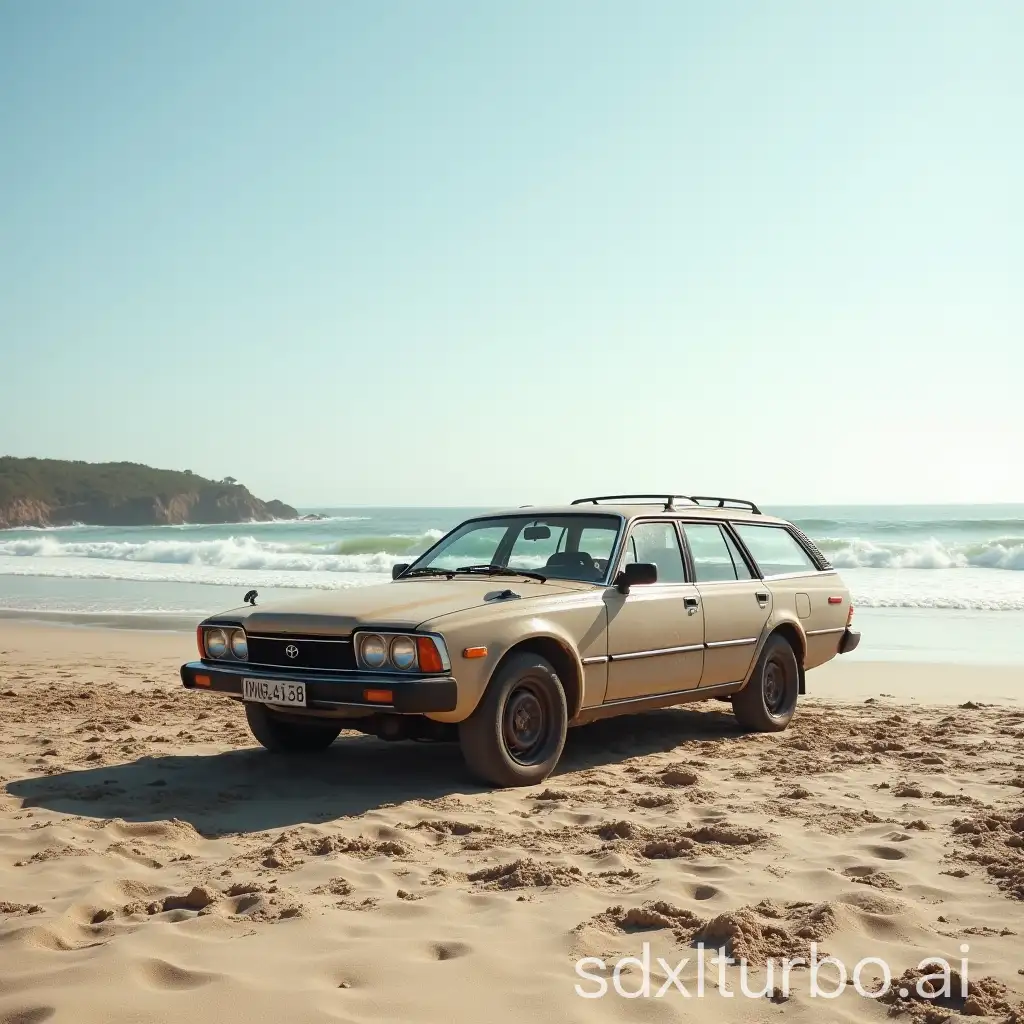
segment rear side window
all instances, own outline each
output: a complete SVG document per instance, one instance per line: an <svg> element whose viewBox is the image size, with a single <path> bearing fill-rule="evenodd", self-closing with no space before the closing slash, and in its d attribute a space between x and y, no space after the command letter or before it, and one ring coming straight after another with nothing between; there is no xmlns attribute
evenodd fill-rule
<svg viewBox="0 0 1024 1024"><path fill-rule="evenodd" d="M817 571L817 567L811 558L792 535L784 527L768 526L734 523L734 528L752 555L765 576L800 572Z"/></svg>
<svg viewBox="0 0 1024 1024"><path fill-rule="evenodd" d="M699 524L683 523L683 527L691 552L694 564L696 582L733 581L751 579L751 574L735 546L719 526L715 524Z"/></svg>

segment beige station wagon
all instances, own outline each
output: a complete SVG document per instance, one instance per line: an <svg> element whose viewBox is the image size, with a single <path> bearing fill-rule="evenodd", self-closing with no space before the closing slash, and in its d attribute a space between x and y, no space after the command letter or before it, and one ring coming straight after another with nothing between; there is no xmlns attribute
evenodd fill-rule
<svg viewBox="0 0 1024 1024"><path fill-rule="evenodd" d="M242 700L254 738L271 751L294 752L327 748L345 728L387 738L457 738L472 773L499 786L530 785L545 779L559 761L568 728L602 718L710 698L730 698L738 721L746 730L779 731L789 725L808 670L856 647L861 637L850 629L853 611L848 590L820 552L796 527L738 499L655 494L583 498L561 507L528 507L472 518L451 531L411 565L395 565L392 583L310 595L273 605L259 605L254 591L241 608L207 619L197 628L200 660L181 667L183 686Z"/></svg>

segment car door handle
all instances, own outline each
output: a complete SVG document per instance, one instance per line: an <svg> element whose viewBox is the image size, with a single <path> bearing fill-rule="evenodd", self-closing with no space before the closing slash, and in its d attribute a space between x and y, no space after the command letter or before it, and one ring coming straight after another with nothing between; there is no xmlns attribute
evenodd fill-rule
<svg viewBox="0 0 1024 1024"><path fill-rule="evenodd" d="M758 602L762 606L768 602L769 596L767 592L756 592L755 597Z"/></svg>
<svg viewBox="0 0 1024 1024"><path fill-rule="evenodd" d="M684 598L684 606L687 610L687 615L692 615L696 613L699 603L699 599L692 597Z"/></svg>

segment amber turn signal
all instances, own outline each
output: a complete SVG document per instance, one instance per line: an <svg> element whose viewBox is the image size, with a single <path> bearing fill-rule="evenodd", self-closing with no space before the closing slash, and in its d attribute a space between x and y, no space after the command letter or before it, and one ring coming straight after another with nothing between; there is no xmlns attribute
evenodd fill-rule
<svg viewBox="0 0 1024 1024"><path fill-rule="evenodd" d="M366 689L363 693L364 700L370 703L378 703L389 704L393 703L393 691L386 689Z"/></svg>
<svg viewBox="0 0 1024 1024"><path fill-rule="evenodd" d="M479 646L475 647L468 647L463 650L463 657L467 659L476 659L486 657L488 650L486 646Z"/></svg>
<svg viewBox="0 0 1024 1024"><path fill-rule="evenodd" d="M419 671L425 673L435 673L443 671L444 666L438 649L431 638L422 636L416 638L418 658Z"/></svg>
<svg viewBox="0 0 1024 1024"><path fill-rule="evenodd" d="M211 685L211 678L206 675L196 675L194 678L195 686L200 687L209 688Z"/></svg>

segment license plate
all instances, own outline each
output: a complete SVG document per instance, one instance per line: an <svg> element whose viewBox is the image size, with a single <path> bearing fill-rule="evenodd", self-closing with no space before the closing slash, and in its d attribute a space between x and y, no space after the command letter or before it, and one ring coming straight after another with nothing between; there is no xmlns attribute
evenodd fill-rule
<svg viewBox="0 0 1024 1024"><path fill-rule="evenodd" d="M306 706L306 687L304 683L267 680L263 679L242 678L242 692L243 700L270 704L290 706Z"/></svg>

